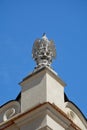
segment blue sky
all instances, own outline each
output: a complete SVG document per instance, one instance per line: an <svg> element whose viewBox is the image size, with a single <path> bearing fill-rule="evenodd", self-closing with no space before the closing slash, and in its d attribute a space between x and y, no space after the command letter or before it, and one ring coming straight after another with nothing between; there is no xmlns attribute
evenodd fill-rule
<svg viewBox="0 0 87 130"><path fill-rule="evenodd" d="M35 62L33 61L31 51L32 53L32 47L34 42L36 38L41 38L42 34L46 32L48 38L54 40L56 46L57 54L56 60L54 61L52 65L54 69L58 74L67 84L66 88L65 86L65 91L70 100L74 102L81 110L85 115L87 118L87 1L85 0L29 0L0 0L0 105L4 104L5 103L10 100L15 99L21 90L21 88L18 84L23 78L33 71L33 70L35 66Z"/></svg>

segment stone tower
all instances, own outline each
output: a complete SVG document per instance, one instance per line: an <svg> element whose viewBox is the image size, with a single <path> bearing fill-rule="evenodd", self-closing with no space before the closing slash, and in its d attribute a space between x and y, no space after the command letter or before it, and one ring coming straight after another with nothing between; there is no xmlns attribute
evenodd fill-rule
<svg viewBox="0 0 87 130"><path fill-rule="evenodd" d="M20 83L22 90L21 88L21 92L19 95L16 99L16 100L11 101L4 105L0 108L0 130L87 130L87 122L84 115L81 112L76 105L69 100L64 92L64 88L66 85L62 79L58 76L56 72L52 69L51 64L53 60L56 56L56 51L54 42L46 37L46 34L44 34L41 39L39 39L35 40L32 51L32 56L36 63L36 65L33 71L33 72L23 79Z"/></svg>

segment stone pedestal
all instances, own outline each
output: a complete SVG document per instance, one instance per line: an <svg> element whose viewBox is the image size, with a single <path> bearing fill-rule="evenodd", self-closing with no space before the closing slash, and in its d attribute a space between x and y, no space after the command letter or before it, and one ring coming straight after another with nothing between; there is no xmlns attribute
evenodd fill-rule
<svg viewBox="0 0 87 130"><path fill-rule="evenodd" d="M20 84L22 86L21 99L21 111L23 112L36 106L39 104L41 104L45 102L49 102L53 104L54 104L62 109L64 109L64 89L65 83L55 74L53 70L52 70L48 67L44 67L46 68L43 68L31 74L23 80Z"/></svg>

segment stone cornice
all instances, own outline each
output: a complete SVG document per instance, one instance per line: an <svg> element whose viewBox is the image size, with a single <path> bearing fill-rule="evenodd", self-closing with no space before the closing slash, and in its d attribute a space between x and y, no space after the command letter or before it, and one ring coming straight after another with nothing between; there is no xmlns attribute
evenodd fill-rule
<svg viewBox="0 0 87 130"><path fill-rule="evenodd" d="M40 104L30 110L27 110L26 112L18 114L12 118L7 121L0 124L0 130L2 130L10 126L15 124L16 121L16 125L18 121L19 123L22 118L23 121L24 117L26 120L28 115L29 117L30 113L31 115L33 111L34 115L36 110L36 113L41 111L38 110L45 110L45 113L46 111L49 116L51 114L51 116L53 115L50 113L54 112L53 113L55 112L57 115L56 115L58 119L58 117L62 120L63 120L65 121L61 123L63 123L63 128L64 126L68 128L69 127L71 127L75 129L76 130L82 130L78 127L80 126L77 126L74 122L73 124L72 120L70 120L66 114L59 108L53 104L49 103L50 102L46 102L42 104Z"/></svg>

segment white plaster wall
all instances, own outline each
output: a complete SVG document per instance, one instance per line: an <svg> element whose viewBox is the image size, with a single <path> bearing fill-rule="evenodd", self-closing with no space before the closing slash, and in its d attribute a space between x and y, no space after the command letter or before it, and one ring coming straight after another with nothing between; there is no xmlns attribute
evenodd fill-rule
<svg viewBox="0 0 87 130"><path fill-rule="evenodd" d="M59 107L60 107L63 111L65 107L64 102L64 88L56 79L52 77L47 73L46 75L47 87L47 101L51 102L49 103L54 103L55 105Z"/></svg>
<svg viewBox="0 0 87 130"><path fill-rule="evenodd" d="M38 129L42 128L46 126L46 119L47 121L46 116L42 116L34 120L32 120L30 121L25 123L25 124L20 127L20 130L40 130Z"/></svg>
<svg viewBox="0 0 87 130"><path fill-rule="evenodd" d="M48 126L53 130L65 130L65 128L64 128L59 124L52 119L52 118L47 115L47 126Z"/></svg>
<svg viewBox="0 0 87 130"><path fill-rule="evenodd" d="M24 85L22 88L21 101L21 108L22 112L26 111L27 109L31 109L33 107L37 106L37 105L42 103L46 101L46 78L44 74L42 75L36 76L32 79L30 80L25 84Z"/></svg>

